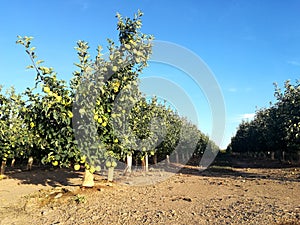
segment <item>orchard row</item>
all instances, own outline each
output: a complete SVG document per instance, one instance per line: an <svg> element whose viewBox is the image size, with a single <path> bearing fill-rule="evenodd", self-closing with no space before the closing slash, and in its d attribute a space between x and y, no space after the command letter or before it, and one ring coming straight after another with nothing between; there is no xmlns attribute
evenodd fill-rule
<svg viewBox="0 0 300 225"><path fill-rule="evenodd" d="M248 155L259 157L268 157L274 159L276 158L281 160L300 161L300 83L298 79L293 85L289 80L285 82L284 88L283 92L275 83L275 94L276 100L275 104L271 104L270 107L261 109L257 111L253 120L251 121L244 121L239 126L236 135L232 138L231 143L228 148L229 151L242 153Z"/></svg>
<svg viewBox="0 0 300 225"><path fill-rule="evenodd" d="M28 67L36 72L36 86L28 89L20 95L12 88L5 93L0 89L0 158L2 162L2 174L8 160L14 162L15 159L30 159L54 166L63 167L73 167L76 171L84 167L87 173L92 173L105 167L113 170L119 161L127 162L126 172L131 172L132 158L147 163L150 155L154 164L169 158L171 154L175 155L176 161L183 161L192 155L202 155L209 143L215 150L219 149L197 127L186 119L182 117L165 102L155 97L148 99L139 90L139 76L145 67L150 56L152 47L151 42L152 36L141 33L141 19L142 13L138 12L133 19L125 18L118 14L117 29L119 33L119 40L118 45L108 38L108 53L103 55L101 46L98 47L96 59L90 59L88 42L78 41L76 46L79 62L75 64L78 69L74 72L69 84L65 81L57 78L56 72L50 67L43 66L44 62L38 59L35 48L31 46L32 37L18 37L17 43L23 45L32 63Z"/></svg>

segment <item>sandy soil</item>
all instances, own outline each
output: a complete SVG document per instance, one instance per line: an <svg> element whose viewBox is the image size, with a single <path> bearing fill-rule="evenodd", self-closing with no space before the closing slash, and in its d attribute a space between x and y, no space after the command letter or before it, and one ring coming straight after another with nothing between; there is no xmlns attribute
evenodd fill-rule
<svg viewBox="0 0 300 225"><path fill-rule="evenodd" d="M186 166L176 174L156 168L148 173L137 171L130 176L122 176L120 171L116 171L116 181L109 184L101 173L95 176L96 186L91 189L84 189L80 187L83 173L62 169L55 169L35 168L31 171L21 171L17 169L7 171L8 178L0 181L0 225L17 224L71 224L186 224L300 224L300 167L282 166L277 163L265 165L256 161L251 163L237 160L226 164L218 163L205 171L199 172L199 168L192 166ZM142 182L146 180L150 181L147 185ZM176 168L174 164L171 168Z"/></svg>

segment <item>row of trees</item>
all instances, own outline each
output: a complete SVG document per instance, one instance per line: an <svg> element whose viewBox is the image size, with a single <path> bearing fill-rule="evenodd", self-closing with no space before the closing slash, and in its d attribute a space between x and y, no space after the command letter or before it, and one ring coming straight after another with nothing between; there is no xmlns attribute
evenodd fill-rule
<svg viewBox="0 0 300 225"><path fill-rule="evenodd" d="M90 59L88 42L78 41L76 48L79 62L75 64L78 68L74 73L69 85L63 80L58 79L54 68L43 66L43 61L38 59L35 48L31 46L32 37L18 37L17 43L23 45L32 63L27 67L36 70L36 85L32 88L27 88L23 94L17 94L12 88L5 93L0 89L0 157L2 161L1 173L3 174L5 166L9 160L14 164L15 160L28 159L60 167L74 167L75 171L85 167L86 172L86 180L96 171L104 167L108 168L109 174L109 180L113 180L113 169L117 166L117 162L127 162L126 172L131 172L132 160L141 160L147 171L148 167L148 157L151 156L154 164L165 159L169 160L172 155L177 162L186 162L192 154L200 156L211 141L191 123L185 118L181 117L164 102L154 97L150 99L143 96L138 87L138 76L146 66L152 50L151 41L154 37L140 33L142 12L138 12L133 19L125 18L117 14L118 21L119 41L118 46L113 40L108 40L108 54L103 55L101 45L97 50L97 55L94 60ZM84 181L84 186L93 186L93 181Z"/></svg>
<svg viewBox="0 0 300 225"><path fill-rule="evenodd" d="M232 138L231 143L228 147L229 151L242 153L250 155L282 159L283 160L300 160L300 85L299 80L292 84L289 80L284 83L284 90L281 90L276 83L275 85L275 96L277 100L275 103L270 105L270 107L261 109L257 111L253 120L251 121L243 121L239 126L236 135Z"/></svg>

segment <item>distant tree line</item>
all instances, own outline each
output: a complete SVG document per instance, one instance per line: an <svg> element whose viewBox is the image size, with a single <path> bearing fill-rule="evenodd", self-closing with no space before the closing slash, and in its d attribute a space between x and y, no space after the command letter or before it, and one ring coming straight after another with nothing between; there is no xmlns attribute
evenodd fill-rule
<svg viewBox="0 0 300 225"><path fill-rule="evenodd" d="M272 159L276 159L294 161L300 161L300 85L298 79L293 85L289 80L285 82L283 90L274 82L276 102L267 108L263 108L256 111L254 119L250 121L244 121L240 124L234 137L232 137L231 142L228 147L227 151L244 154L245 155L257 157L268 157Z"/></svg>

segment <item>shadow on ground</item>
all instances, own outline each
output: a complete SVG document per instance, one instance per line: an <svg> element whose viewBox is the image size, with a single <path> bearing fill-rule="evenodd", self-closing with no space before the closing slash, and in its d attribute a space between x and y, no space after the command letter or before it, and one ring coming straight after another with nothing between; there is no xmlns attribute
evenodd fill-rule
<svg viewBox="0 0 300 225"><path fill-rule="evenodd" d="M9 167L6 169L6 173L5 173L7 177L12 179L16 179L20 181L20 184L30 184L48 186L55 187L68 185L69 186L74 186L79 185L73 180L79 180L82 176L82 172L79 172L69 169L60 168L42 167L33 166L32 170L28 171L29 170L23 170L20 168L13 168Z"/></svg>
<svg viewBox="0 0 300 225"><path fill-rule="evenodd" d="M172 163L167 167L165 166L161 168L151 165L149 167L154 169L147 173L148 177L156 173L151 171L162 171L169 172L174 174L178 173L198 176L222 178L245 179L264 179L281 181L300 182L300 165L294 165L287 163L282 163L278 161L246 158L243 158L226 154L219 154L212 165L208 168L200 171L199 164L199 159L193 159L186 165ZM55 187L62 186L80 186L83 175L82 171L78 172L71 169L55 168L44 166L36 166L30 171L23 170L20 168L13 168L7 167L6 174L8 178L16 179L20 181L20 184L31 184ZM125 177L116 174L116 179L121 176L121 180ZM145 179L146 173L142 173ZM160 172L155 172L159 175Z"/></svg>
<svg viewBox="0 0 300 225"><path fill-rule="evenodd" d="M188 174L211 177L228 177L232 178L263 179L268 179L281 181L285 181L300 182L300 164L283 163L277 160L260 159L248 158L243 158L239 156L230 155L226 154L219 154L216 158L214 162L210 167L205 170L200 171L198 166L196 167L198 159L192 160L179 171L179 173Z"/></svg>

